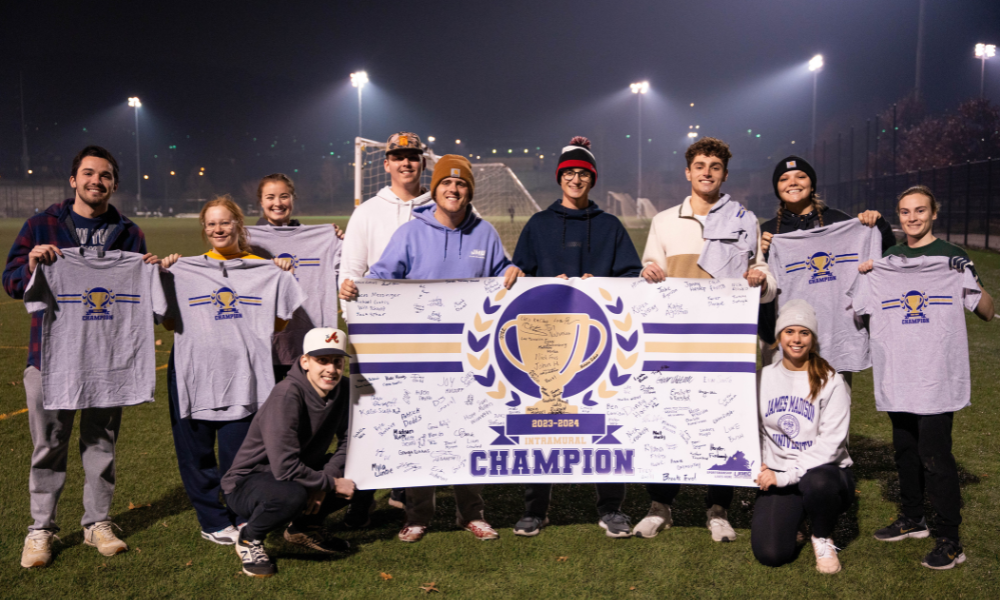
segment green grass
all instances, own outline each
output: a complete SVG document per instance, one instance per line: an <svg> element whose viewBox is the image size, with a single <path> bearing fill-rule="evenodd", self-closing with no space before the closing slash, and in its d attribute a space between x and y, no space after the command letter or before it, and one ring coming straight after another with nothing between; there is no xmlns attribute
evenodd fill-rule
<svg viewBox="0 0 1000 600"><path fill-rule="evenodd" d="M973 383L973 406L958 413L954 427L955 451L961 471L965 521L962 529L968 562L951 572L932 572L918 563L934 542L930 539L887 544L874 541L870 533L895 518L898 495L887 416L875 412L870 371L855 376L851 444L859 490L857 505L841 519L835 536L845 570L833 577L816 574L811 550L807 546L794 563L777 569L762 567L752 557L748 535L754 491L739 489L730 517L740 536L733 544L714 544L705 530L701 488L684 488L674 505L675 526L652 540L610 540L596 525L593 485L557 485L551 515L553 525L533 539L515 537L510 530L523 509L521 486L499 485L486 487L487 517L502 534L497 542L481 543L453 526L454 503L449 489L439 490L438 517L426 539L415 545L395 540L402 513L387 506L383 491L370 530L341 533L358 548L350 557L329 558L302 551L273 534L267 543L279 564L279 575L266 581L242 577L234 550L201 540L195 516L181 486L170 431L163 369L158 372L157 402L125 410L118 449L118 482L113 514L132 550L109 559L82 543L82 472L75 438L71 445L69 476L60 507L61 538L54 565L47 569L24 570L17 565L29 519L27 477L32 446L24 413L0 421L0 597L58 598L87 595L103 598L235 598L258 592L273 597L392 598L420 596L419 586L432 580L447 597L488 598L645 598L684 597L741 598L863 597L992 598L1000 597L1000 472L1000 446L995 425L1000 419L999 339L996 323L984 323L968 315ZM22 380L29 321L21 302L0 298L0 415L24 408ZM152 252L195 254L202 251L196 220L140 220ZM994 297L1000 290L1000 254L970 252ZM642 486L631 485L624 508L636 521L644 515L649 500ZM8 248L22 221L0 220L0 247ZM158 364L165 364L173 335L157 327ZM925 361L944 359L932 349L914 353L915 370ZM630 231L641 253L645 231ZM341 515L336 514L327 524L336 530ZM128 510L130 502L151 507ZM308 218L307 222L330 222L329 218ZM381 571L393 576L384 582Z"/></svg>

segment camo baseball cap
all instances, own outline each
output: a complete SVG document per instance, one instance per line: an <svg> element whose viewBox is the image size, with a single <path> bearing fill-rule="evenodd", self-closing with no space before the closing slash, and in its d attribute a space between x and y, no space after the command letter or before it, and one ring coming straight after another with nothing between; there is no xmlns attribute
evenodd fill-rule
<svg viewBox="0 0 1000 600"><path fill-rule="evenodd" d="M386 148L386 154L401 150L416 150L423 155L425 146L417 134L410 132L398 132L389 137Z"/></svg>

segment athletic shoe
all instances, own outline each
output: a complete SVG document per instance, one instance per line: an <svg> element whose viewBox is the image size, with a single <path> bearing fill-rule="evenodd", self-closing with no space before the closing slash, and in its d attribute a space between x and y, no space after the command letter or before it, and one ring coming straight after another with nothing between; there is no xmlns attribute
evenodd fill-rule
<svg viewBox="0 0 1000 600"><path fill-rule="evenodd" d="M713 541L720 542L730 542L734 541L736 537L736 533L730 524L727 517L727 510L718 505L714 505L706 512L708 519L707 526L711 533Z"/></svg>
<svg viewBox="0 0 1000 600"><path fill-rule="evenodd" d="M265 550L263 544L263 540L245 540L241 535L235 545L235 549L241 560L243 573L252 577L272 577L277 571L275 563L270 559Z"/></svg>
<svg viewBox="0 0 1000 600"><path fill-rule="evenodd" d="M350 544L345 540L332 536L324 534L320 527L298 528L293 524L290 524L284 532L284 536L285 540L291 543L313 549L325 553L348 552L350 549Z"/></svg>
<svg viewBox="0 0 1000 600"><path fill-rule="evenodd" d="M113 556L117 554L128 550L127 544L116 536L112 530L112 526L117 527L110 521L101 521L84 528L84 543L91 546L95 546L102 555L107 556Z"/></svg>
<svg viewBox="0 0 1000 600"><path fill-rule="evenodd" d="M400 509L405 509L405 488L400 489L392 489L388 502L390 506Z"/></svg>
<svg viewBox="0 0 1000 600"><path fill-rule="evenodd" d="M888 542L894 542L903 540L909 538L925 538L930 535L925 516L918 522L900 514L898 519L890 525L875 532L874 537L878 540Z"/></svg>
<svg viewBox="0 0 1000 600"><path fill-rule="evenodd" d="M498 539L500 535L484 520L473 520L466 523L456 522L457 525L472 533L479 540L484 541Z"/></svg>
<svg viewBox="0 0 1000 600"><path fill-rule="evenodd" d="M30 531L25 540L21 558L21 566L25 568L40 567L45 567L52 563L52 539L56 537L53 531L41 529Z"/></svg>
<svg viewBox="0 0 1000 600"><path fill-rule="evenodd" d="M349 505L348 510L342 521L342 525L348 529L360 529L367 528L371 523L370 515L376 510L376 502L373 497L371 502L366 508L362 508L358 505L353 504Z"/></svg>
<svg viewBox="0 0 1000 600"><path fill-rule="evenodd" d="M237 542L239 535L239 530L235 527L231 525L223 529L215 532L211 532L201 531L201 536L202 538L221 545L232 545Z"/></svg>
<svg viewBox="0 0 1000 600"><path fill-rule="evenodd" d="M827 574L835 574L841 570L841 565L837 554L837 550L831 538L818 538L813 535L811 539L816 559L816 568L820 573Z"/></svg>
<svg viewBox="0 0 1000 600"><path fill-rule="evenodd" d="M549 524L548 517L542 518L531 515L525 515L515 524L514 531L515 535L530 537L538 535L541 529Z"/></svg>
<svg viewBox="0 0 1000 600"><path fill-rule="evenodd" d="M932 551L926 555L921 564L926 567L937 570L945 570L953 568L966 560L962 545L958 542L947 538L937 538L936 545Z"/></svg>
<svg viewBox="0 0 1000 600"><path fill-rule="evenodd" d="M661 531L668 528L672 525L672 518L670 506L659 502L653 501L647 515L636 525L632 531L632 535L639 538L650 538L654 537Z"/></svg>
<svg viewBox="0 0 1000 600"><path fill-rule="evenodd" d="M400 541L407 542L416 542L422 539L426 532L427 527L418 525L407 525L399 532L398 537Z"/></svg>
<svg viewBox="0 0 1000 600"><path fill-rule="evenodd" d="M599 524L606 532L606 537L619 538L624 538L632 536L630 518L622 512L614 511L605 514L600 517Z"/></svg>

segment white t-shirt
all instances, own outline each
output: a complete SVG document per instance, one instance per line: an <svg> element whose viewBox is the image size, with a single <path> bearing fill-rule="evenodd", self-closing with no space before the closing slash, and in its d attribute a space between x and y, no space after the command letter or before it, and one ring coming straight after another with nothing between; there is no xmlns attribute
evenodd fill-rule
<svg viewBox="0 0 1000 600"><path fill-rule="evenodd" d="M948 257L916 257L889 256L875 262L872 272L858 278L848 294L855 312L870 315L871 341L877 411L904 412L925 415L957 411L970 404L970 372L966 324L964 310L974 311L982 295L970 269L960 272L950 268Z"/></svg>
<svg viewBox="0 0 1000 600"><path fill-rule="evenodd" d="M775 235L772 240L768 260L769 268L776 278L779 289L777 298L779 310L788 300L799 299L807 301L815 310L819 329L817 333L820 354L839 372L857 372L871 367L869 336L862 320L845 300L846 294L857 278L859 264L881 256L881 236L876 228L866 226L856 219L814 229L795 231Z"/></svg>
<svg viewBox="0 0 1000 600"><path fill-rule="evenodd" d="M239 259L220 261L204 255L181 259L161 276L170 308L168 316L175 320L174 360L180 417L222 422L236 420L254 413L266 400L275 383L271 357L271 340L276 318L289 321L306 297L291 273L283 271L269 260Z"/></svg>
<svg viewBox="0 0 1000 600"><path fill-rule="evenodd" d="M306 295L305 302L296 311L284 330L273 334L272 341L274 364L290 365L301 356L304 336L315 327L338 327L338 291L337 282L340 265L342 244L331 225L289 227L253 226L247 228L253 253L264 258L287 258L292 261L294 277Z"/></svg>
<svg viewBox="0 0 1000 600"><path fill-rule="evenodd" d="M38 265L23 296L28 313L44 310L41 339L41 366L44 408L48 410L71 410L128 406L153 401L155 388L154 315L161 316L167 312L167 304L155 265L145 264L140 254L116 250L107 252L101 258L97 249L87 248L82 256L79 248L66 248L52 265Z"/></svg>
<svg viewBox="0 0 1000 600"><path fill-rule="evenodd" d="M851 395L841 374L833 373L813 401L807 400L810 390L807 371L789 371L780 361L762 368L759 378L759 415L761 431L762 462L775 471L778 488L796 484L809 469L827 464L835 464L842 468L853 464L847 450L850 417Z"/></svg>

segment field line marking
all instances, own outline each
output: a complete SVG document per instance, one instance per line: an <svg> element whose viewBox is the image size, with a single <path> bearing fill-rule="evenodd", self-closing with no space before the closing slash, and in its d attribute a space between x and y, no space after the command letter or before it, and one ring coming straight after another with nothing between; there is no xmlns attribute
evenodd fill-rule
<svg viewBox="0 0 1000 600"><path fill-rule="evenodd" d="M25 350L29 348L26 346L0 346L0 349L14 349Z"/></svg>
<svg viewBox="0 0 1000 600"><path fill-rule="evenodd" d="M24 408L10 413L0 415L0 420L4 420L24 413L28 412L28 408Z"/></svg>
<svg viewBox="0 0 1000 600"><path fill-rule="evenodd" d="M168 367L168 364L164 364L156 368L157 371L165 369Z"/></svg>

